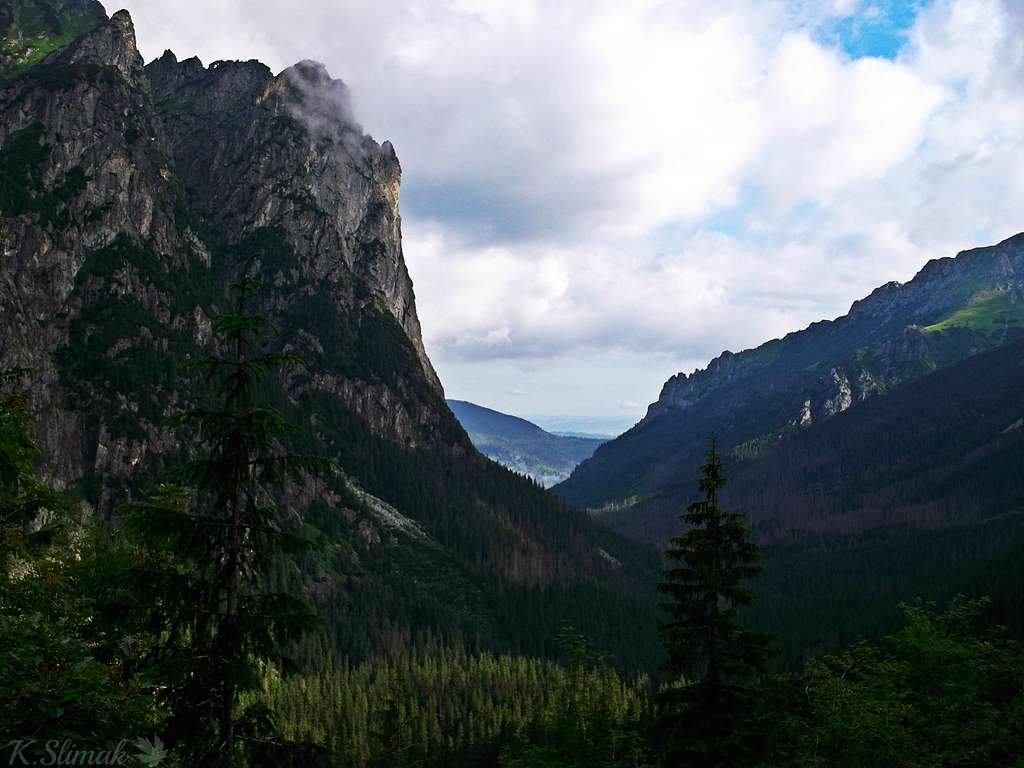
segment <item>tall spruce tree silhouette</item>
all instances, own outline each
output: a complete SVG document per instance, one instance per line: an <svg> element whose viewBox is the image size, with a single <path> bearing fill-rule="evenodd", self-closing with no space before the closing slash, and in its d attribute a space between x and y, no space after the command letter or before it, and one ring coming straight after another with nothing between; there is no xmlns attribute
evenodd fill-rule
<svg viewBox="0 0 1024 768"><path fill-rule="evenodd" d="M202 384L210 393L211 407L189 410L182 421L193 429L192 455L175 474L175 483L162 485L154 497L124 506L127 520L148 546L148 558L139 566L141 593L149 600L148 613L156 641L150 660L163 685L159 691L170 711L169 740L172 751L188 765L249 765L260 755L276 753L284 760L269 712L259 705L241 706L240 696L257 688L267 664L286 662L282 650L318 623L314 612L302 601L290 595L265 590L265 578L277 557L304 548L307 542L282 530L285 511L280 504L288 483L321 474L334 464L322 458L292 454L285 449L290 428L281 412L258 403L258 388L275 372L296 362L290 355L263 352L269 319L248 310L255 283L248 277L234 287L234 310L214 319L215 353L196 362Z"/></svg>
<svg viewBox="0 0 1024 768"><path fill-rule="evenodd" d="M681 519L688 529L672 540L665 554L674 564L658 589L670 599L664 606L672 619L661 630L669 656L666 668L676 679L658 695L661 716L658 724L667 766L737 767L757 751L757 738L752 723L756 697L756 679L765 666L768 639L741 626L738 610L753 603L755 594L745 585L759 574L759 552L743 515L722 510L717 497L725 482L724 465L716 441L711 439L698 487L705 497L689 505Z"/></svg>

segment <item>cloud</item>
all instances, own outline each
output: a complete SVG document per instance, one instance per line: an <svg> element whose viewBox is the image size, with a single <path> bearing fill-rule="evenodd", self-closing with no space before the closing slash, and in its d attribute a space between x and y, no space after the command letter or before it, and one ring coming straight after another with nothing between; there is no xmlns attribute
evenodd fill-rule
<svg viewBox="0 0 1024 768"><path fill-rule="evenodd" d="M740 349L840 312L879 283L911 277L926 260L1005 237L1024 228L1024 9L1012 0L936 0L918 3L854 0L766 0L590 2L450 0L377 2L309 0L294 14L270 2L128 0L147 58L167 48L209 59L260 57L276 70L308 57L320 60L349 87L356 119L380 139L392 139L403 165L404 240L428 345L448 388L485 401L522 388L541 413L551 389L469 374L471 364L495 366L514 378L541 364L563 373L605 371L623 360L650 371L651 385L638 394L633 377L606 384L605 411L657 389L669 359L681 366L728 348ZM584 369L566 362L587 359Z"/></svg>

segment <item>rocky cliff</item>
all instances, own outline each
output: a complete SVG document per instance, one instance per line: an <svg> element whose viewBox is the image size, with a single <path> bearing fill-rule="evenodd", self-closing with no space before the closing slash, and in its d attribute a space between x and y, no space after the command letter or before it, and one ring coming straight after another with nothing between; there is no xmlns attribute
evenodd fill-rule
<svg viewBox="0 0 1024 768"><path fill-rule="evenodd" d="M171 417L201 399L187 362L210 348L212 317L227 304L228 286L246 271L259 279L258 309L274 321L272 348L297 354L302 365L277 378L267 395L298 427L295 448L336 457L344 475L293 490L292 506L318 544L318 555L303 565L304 585L334 622L339 649L364 652L382 642L406 642L423 632L477 637L489 645L542 651L573 612L599 638L625 647L587 608L588 600L626 612L647 611L650 558L478 455L444 403L442 388L423 347L411 281L402 256L399 210L400 164L390 143L377 144L355 121L345 86L318 64L305 61L275 75L259 62L178 60L170 51L146 67L135 44L132 20L123 10L0 83L0 366L31 369L32 401L48 474L105 516L130 495L146 491L188 439L171 425ZM539 600L546 606L534 623L521 622L522 611ZM637 640L635 657L653 647L653 637Z"/></svg>
<svg viewBox="0 0 1024 768"><path fill-rule="evenodd" d="M394 316L414 346L426 380L439 394L442 388L423 347L412 286L402 255L398 204L401 169L391 142L378 145L355 123L346 85L331 78L322 64L305 61L274 76L259 62L215 62L207 69L195 58L178 63L170 51L147 68L158 116L177 170L201 219L224 238L235 242L259 230L279 230L282 244L296 254L298 262L275 274L280 287L290 283L277 309L288 310L287 301L300 302L312 287L329 290L333 301L351 310L354 301L353 286L362 285Z"/></svg>
<svg viewBox="0 0 1024 768"><path fill-rule="evenodd" d="M0 88L0 154L3 260L0 323L6 332L0 346L0 365L30 367L36 383L33 399L43 415L41 441L56 480L67 484L91 473L116 473L164 440L145 407L151 398L165 406L178 396L173 384L158 392L133 392L104 376L117 360L148 355L183 337L195 337L204 312L201 302L171 295L171 277L193 269L209 271L209 257L196 237L176 222L175 209L179 196L157 125L141 57L136 49L130 17L123 12ZM91 319L100 319L115 305L129 305L146 319L135 327L83 327ZM111 433L111 423L124 413L139 413L143 438ZM76 376L87 365L95 375Z"/></svg>
<svg viewBox="0 0 1024 768"><path fill-rule="evenodd" d="M99 472L122 469L109 463L115 455L132 462L162 449L157 434L129 438L111 424L111 414L138 414L145 430L155 429L163 411L182 396L171 379L160 392L138 393L133 380L113 381L108 368L133 356L138 346L187 355L207 339L210 309L244 262L268 283L263 299L279 320L296 332L285 344L308 362L309 387L339 393L383 435L402 441L415 440L419 414L398 412L401 400L376 381L358 387L324 362L341 349L326 349L323 339L298 326L294 316L315 301L342 319L383 310L396 320L415 351L419 369L407 374L440 399L442 389L423 348L411 282L402 257L398 209L399 163L389 143L379 146L355 125L333 116L330 106L345 86L329 78L321 65L300 64L275 77L258 62L218 62L207 69L194 59L178 64L169 53L146 69L136 48L130 16L123 11L2 90L3 150L10 199L5 200L5 285L0 320L21 338L9 338L0 352L3 364L28 366L40 374L51 425L43 437L59 481L80 479L91 466ZM105 322L113 305L131 304L147 317L124 336ZM81 421L85 404L99 411L99 458Z"/></svg>

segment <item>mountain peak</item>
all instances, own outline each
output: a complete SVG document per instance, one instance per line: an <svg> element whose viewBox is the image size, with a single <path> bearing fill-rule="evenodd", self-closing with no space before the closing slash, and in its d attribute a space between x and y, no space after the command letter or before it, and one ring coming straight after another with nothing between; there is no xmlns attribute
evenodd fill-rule
<svg viewBox="0 0 1024 768"><path fill-rule="evenodd" d="M872 290L870 294L864 298L856 300L852 303L848 313L850 315L854 315L858 313L875 311L887 305L892 296L898 292L904 285L898 281L890 281Z"/></svg>
<svg viewBox="0 0 1024 768"><path fill-rule="evenodd" d="M362 129L356 122L349 89L342 80L332 78L324 64L313 60L303 60L282 71L275 80L271 90L288 95L293 103L296 111L315 133L333 133L339 130L350 130L356 133L362 133Z"/></svg>
<svg viewBox="0 0 1024 768"><path fill-rule="evenodd" d="M135 34L134 25L129 12L125 9L121 9L113 14L108 21L115 27L130 35L134 41Z"/></svg>
<svg viewBox="0 0 1024 768"><path fill-rule="evenodd" d="M322 62L310 59L305 59L285 69L282 73L292 77L300 79L311 84L325 85L334 81L326 67Z"/></svg>
<svg viewBox="0 0 1024 768"><path fill-rule="evenodd" d="M67 63L97 63L115 68L124 76L135 83L144 78L144 63L137 47L134 25L128 10L121 10L72 44L66 55Z"/></svg>

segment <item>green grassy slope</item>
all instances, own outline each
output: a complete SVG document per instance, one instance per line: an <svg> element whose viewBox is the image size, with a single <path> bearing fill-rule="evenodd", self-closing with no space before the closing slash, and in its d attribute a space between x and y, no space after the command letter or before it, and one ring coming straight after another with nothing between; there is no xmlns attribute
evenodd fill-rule
<svg viewBox="0 0 1024 768"><path fill-rule="evenodd" d="M106 16L100 3L87 0L8 0L0 13L0 78L10 78L18 75L52 52L67 45L78 37L94 29Z"/></svg>

